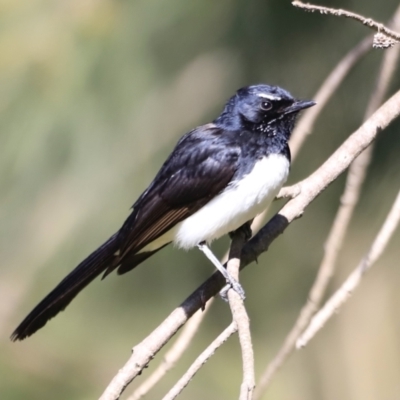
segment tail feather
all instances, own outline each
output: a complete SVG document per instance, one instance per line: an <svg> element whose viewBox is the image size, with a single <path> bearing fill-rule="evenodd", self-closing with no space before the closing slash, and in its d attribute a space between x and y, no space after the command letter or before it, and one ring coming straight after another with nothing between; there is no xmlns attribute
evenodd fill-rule
<svg viewBox="0 0 400 400"><path fill-rule="evenodd" d="M136 267L138 265L157 252L162 249L170 243L166 243L160 247L155 250L139 253L134 253L131 255L122 260L118 267L117 271L118 275L124 274L130 271ZM108 274L107 271L106 272L103 277L103 278Z"/></svg>
<svg viewBox="0 0 400 400"><path fill-rule="evenodd" d="M68 305L78 293L100 274L105 271L115 258L114 254L117 250L117 234L114 234L111 238L84 260L68 275L38 304L16 329L11 336L12 341L22 340L31 335L41 328L52 318L65 309Z"/></svg>

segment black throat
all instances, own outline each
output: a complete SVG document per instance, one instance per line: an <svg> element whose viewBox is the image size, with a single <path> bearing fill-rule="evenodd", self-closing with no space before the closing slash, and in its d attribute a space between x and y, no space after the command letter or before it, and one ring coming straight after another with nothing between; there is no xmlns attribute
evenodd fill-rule
<svg viewBox="0 0 400 400"><path fill-rule="evenodd" d="M237 139L242 149L256 159L272 154L281 154L287 157L290 162L291 158L290 151L288 143L295 121L295 115L291 116L279 116L275 119L264 120L258 123L254 123L247 120L239 114L227 115L222 113L214 122L217 126L228 132L231 132Z"/></svg>

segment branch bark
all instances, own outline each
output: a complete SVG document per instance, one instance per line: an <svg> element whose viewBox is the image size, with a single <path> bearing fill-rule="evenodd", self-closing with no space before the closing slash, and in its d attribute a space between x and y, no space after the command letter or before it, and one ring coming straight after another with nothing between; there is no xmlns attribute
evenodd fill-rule
<svg viewBox="0 0 400 400"><path fill-rule="evenodd" d="M395 42L400 42L400 33L394 31L390 29L383 24L377 22L370 18L365 17L356 13L341 9L336 9L323 6L319 6L311 4L306 4L299 0L294 0L291 5L311 12L318 11L322 14L327 14L335 16L342 17L350 18L357 21L370 28L375 30L379 33L384 33L387 37L392 38Z"/></svg>
<svg viewBox="0 0 400 400"><path fill-rule="evenodd" d="M142 398L163 378L166 373L174 367L176 363L187 349L198 330L198 329L209 309L211 302L211 300L203 311L199 310L188 322L184 327L181 333L169 351L165 355L163 360L150 376L137 388L127 400L138 400Z"/></svg>
<svg viewBox="0 0 400 400"><path fill-rule="evenodd" d="M362 57L366 55L371 49L370 43L372 39L372 35L369 35L347 53L331 72L325 80L313 98L316 103L315 106L305 111L303 115L297 123L290 140L290 147L292 156L292 160L296 158L300 149L312 131L316 120L332 96L352 69Z"/></svg>
<svg viewBox="0 0 400 400"><path fill-rule="evenodd" d="M356 131L350 136L328 160L316 171L306 179L300 182L301 192L298 196L291 200L260 230L258 234L247 243L242 251L241 268L256 260L260 254L266 251L271 243L287 228L292 221L301 216L308 205L328 186L341 174L348 168L350 164L365 148L369 146L379 133L391 123L400 113L400 92L397 92ZM101 397L102 400L118 399L120 395L128 384L137 376L156 354L199 308L207 301L218 293L226 282L219 273L215 273L193 293L177 308L146 338L134 348L133 354L124 366L113 379Z"/></svg>
<svg viewBox="0 0 400 400"><path fill-rule="evenodd" d="M311 318L317 310L326 290L328 284L334 272L338 254L343 244L348 227L359 198L360 193L372 155L372 144L357 157L350 167L347 178L344 192L341 199L341 204L335 218L325 246L324 256L318 271L317 276L310 290L307 301L303 307L293 327L286 337L282 346L272 361L268 364L261 377L254 395L255 400L260 399L278 370L293 352L298 338L310 322ZM376 84L366 110L364 119L367 119L382 102L388 90L389 84L394 74L400 50L400 46L385 53L378 76ZM396 30L400 25L400 5L394 15L392 23Z"/></svg>
<svg viewBox="0 0 400 400"><path fill-rule="evenodd" d="M395 201L381 229L375 239L369 251L361 261L357 267L335 294L327 301L325 305L313 318L310 324L295 344L297 348L301 348L305 346L335 313L340 309L360 283L363 276L373 265L384 251L400 220L400 190Z"/></svg>
<svg viewBox="0 0 400 400"><path fill-rule="evenodd" d="M255 385L254 355L250 327L250 321L242 298L234 290L230 289L227 293L233 319L238 329L239 340L242 353L243 377L240 392L239 400L250 400L252 397ZM243 231L239 230L232 234L232 240L227 268L228 272L237 280L239 280L240 264L242 249L245 243Z"/></svg>
<svg viewBox="0 0 400 400"><path fill-rule="evenodd" d="M231 335L237 331L237 326L233 321L204 351L195 361L188 370L174 386L163 398L162 400L172 400L176 398L182 391L187 385L194 376L199 370L209 359L221 345L225 343Z"/></svg>

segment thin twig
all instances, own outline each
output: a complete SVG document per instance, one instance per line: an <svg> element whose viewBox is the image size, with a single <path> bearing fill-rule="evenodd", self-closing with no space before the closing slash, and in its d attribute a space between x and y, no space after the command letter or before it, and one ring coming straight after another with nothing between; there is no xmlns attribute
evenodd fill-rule
<svg viewBox="0 0 400 400"><path fill-rule="evenodd" d="M255 383L254 357L250 326L250 322L243 300L238 293L231 289L229 289L227 294L232 314L233 320L237 326L240 345L242 353L243 377L240 392L239 400L247 400L252 399ZM233 233L227 269L231 276L237 280L239 280L240 263L242 249L245 243L244 233L239 230Z"/></svg>
<svg viewBox="0 0 400 400"><path fill-rule="evenodd" d="M284 363L292 353L295 348L296 341L301 333L307 326L312 316L317 310L334 270L335 262L349 224L354 208L358 201L361 186L364 180L367 163L363 166L358 163L359 168L354 169L355 163L353 163L349 171L344 194L341 200L341 205L334 221L325 246L325 253L316 278L309 293L307 301L301 310L299 315L293 327L287 335L281 348L262 374L255 393L254 400L260 399L278 370ZM365 155L370 154L369 147L356 159L358 160Z"/></svg>
<svg viewBox="0 0 400 400"><path fill-rule="evenodd" d="M237 331L237 326L233 321L203 352L195 361L181 378L168 393L164 396L162 400L172 400L176 398L183 390L198 371L209 359L221 345L227 341L229 337Z"/></svg>
<svg viewBox="0 0 400 400"><path fill-rule="evenodd" d="M312 132L314 124L316 120L325 107L329 100L351 70L363 56L367 54L371 49L370 43L373 36L368 36L348 52L345 56L336 66L324 81L316 94L312 97L317 105L305 111L301 116L292 134L290 141L291 158L293 163L306 139ZM295 186L282 188L275 199L292 198L299 194L299 188ZM252 224L252 232L258 232L265 218L267 210L255 218Z"/></svg>
<svg viewBox="0 0 400 400"><path fill-rule="evenodd" d="M370 44L372 37L368 36L348 52L327 77L316 94L312 97L317 105L305 111L301 116L292 134L290 141L291 156L292 162L295 160L301 148L308 136L312 133L315 121L323 110L330 99L348 74L361 58L371 50ZM275 199L292 198L299 194L299 187L295 186L282 188ZM257 232L260 228L266 216L266 211L254 219L252 226L253 232Z"/></svg>
<svg viewBox="0 0 400 400"><path fill-rule="evenodd" d="M290 142L290 147L292 156L292 160L296 158L302 145L313 129L316 120L332 96L349 73L359 60L371 50L370 42L373 36L369 35L347 53L327 77L316 94L312 97L316 104L315 106L304 112L294 130Z"/></svg>
<svg viewBox="0 0 400 400"><path fill-rule="evenodd" d="M336 91L345 78L358 61L371 50L370 42L372 37L368 36L362 40L359 44L349 51L341 61L336 66L321 85L317 93L312 97L317 105L305 111L301 116L293 131L290 141L290 147L292 163L296 158L301 148L308 136L312 133L315 122L325 107L329 100ZM280 199L293 198L299 194L299 187L294 186L282 188L275 199ZM267 210L255 217L252 226L252 231L257 232L260 228L266 216Z"/></svg>
<svg viewBox="0 0 400 400"><path fill-rule="evenodd" d="M309 323L313 315L317 310L322 299L334 270L338 255L343 243L355 207L358 202L360 192L372 154L372 146L370 146L351 164L347 178L344 192L341 198L341 203L325 245L325 252L315 280L309 293L307 302L303 307L293 327L287 335L283 344L274 358L267 366L261 377L254 395L255 400L260 398L268 386L276 372L293 352L297 339ZM385 53L374 90L367 107L364 119L367 119L382 102L387 91L395 70L400 49L399 47ZM400 24L400 5L394 15L393 22L396 29Z"/></svg>
<svg viewBox="0 0 400 400"><path fill-rule="evenodd" d="M212 301L210 300L203 311L199 310L187 323L171 348L165 355L162 362L160 364L154 371L126 400L138 400L145 396L162 378L167 372L173 368L190 344L211 305Z"/></svg>
<svg viewBox="0 0 400 400"><path fill-rule="evenodd" d="M383 225L375 239L370 249L366 255L361 261L357 267L340 288L326 303L322 309L314 316L310 324L306 330L296 342L296 347L301 348L305 346L325 324L327 320L333 316L347 300L360 283L362 278L367 270L370 269L384 251L400 220L400 190L395 201Z"/></svg>
<svg viewBox="0 0 400 400"><path fill-rule="evenodd" d="M296 197L288 202L243 248L241 262L241 269L257 259L269 246L295 219L301 216L308 205L343 172L348 168L350 164L376 137L385 128L400 114L400 91L394 95L358 129L353 133L325 163L306 179L299 183L302 192ZM139 344L135 346L133 354L127 362L112 380L101 396L101 400L118 399L125 388L143 369L154 357L155 355L203 304L217 294L225 284L225 280L220 273L215 273L194 292L178 307L151 333Z"/></svg>
<svg viewBox="0 0 400 400"><path fill-rule="evenodd" d="M295 158L306 138L312 130L315 121L318 116L340 84L351 69L361 57L367 53L370 48L369 44L372 37L368 37L363 40L344 57L330 74L314 97L317 103L317 107L310 109L300 120L294 132L291 144L292 159ZM192 318L180 335L171 349L165 356L163 361L147 380L141 384L127 400L134 400L142 398L174 365L181 356L189 344L192 337L204 319L205 313L199 313L197 318ZM300 192L300 188L297 184L292 186L283 188L278 195L276 199L289 198L295 198ZM395 64L398 52L396 47L396 51L386 52L385 56L389 61L382 64L391 70ZM252 229L255 234L258 231L265 215L259 215L254 221L252 225ZM313 310L307 321L315 311L318 303L315 296L310 296L309 302L314 298L314 305ZM393 71L382 71L380 77L390 77ZM294 342L300 332L297 332L290 341L294 348ZM377 86L377 90L387 86L387 82ZM261 379L259 388L263 389L265 380ZM374 109L381 101L377 100L378 104L375 106L371 104L369 109ZM378 92L374 99L382 98ZM300 325L304 328L308 322ZM360 155L357 160L361 160L362 155ZM258 389L255 394L255 398L257 398ZM367 151L363 153L367 158ZM367 164L367 159L362 163ZM343 201L348 204L348 199ZM330 276L329 272L326 276ZM344 198L347 197L345 193Z"/></svg>
<svg viewBox="0 0 400 400"><path fill-rule="evenodd" d="M248 326L248 319L246 311L244 309L244 319L243 317L241 308L245 308L243 302L240 296L233 290L229 290L227 295L229 299L233 317L233 323L220 335L211 344L197 359L183 376L166 395L162 400L171 400L176 398L188 384L189 382L197 372L214 353L217 348L221 346L229 337L232 334L237 331L239 325L241 330L246 329L246 325ZM229 256L229 260L226 268L232 277L239 281L239 272L241 251L245 242L242 232L239 231L233 235ZM245 368L245 361L243 361L244 369L244 377L247 377L247 364ZM253 370L253 383L254 381L254 368ZM248 359L244 355L243 359Z"/></svg>
<svg viewBox="0 0 400 400"><path fill-rule="evenodd" d="M340 17L344 17L353 19L372 29L376 30L377 32L382 33L398 42L400 41L400 34L390 29L383 24L377 22L370 18L365 17L356 13L341 9L337 9L321 6L314 5L308 3L306 4L299 0L294 0L291 5L311 12L318 11L322 14L327 14Z"/></svg>

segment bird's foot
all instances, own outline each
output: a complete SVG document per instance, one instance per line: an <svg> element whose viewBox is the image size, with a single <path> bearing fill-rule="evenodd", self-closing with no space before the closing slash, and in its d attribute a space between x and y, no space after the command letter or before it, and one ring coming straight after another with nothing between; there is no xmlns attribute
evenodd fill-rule
<svg viewBox="0 0 400 400"><path fill-rule="evenodd" d="M223 287L219 293L221 299L227 302L229 301L228 296L228 290L233 289L241 298L243 302L245 299L245 292L243 288L240 284L240 283L235 280L236 285L232 285L230 282L225 286Z"/></svg>
<svg viewBox="0 0 400 400"><path fill-rule="evenodd" d="M214 255L211 250L205 242L198 243L198 247L214 265L220 272L224 277L228 283L228 287L236 291L243 300L245 299L245 293L242 287L239 282L230 275L226 269Z"/></svg>
<svg viewBox="0 0 400 400"><path fill-rule="evenodd" d="M252 231L251 226L252 221L248 221L237 229L237 230L229 233L230 238L232 239L232 238L235 233L236 232L242 232L244 236L244 238L246 242L251 239L252 235Z"/></svg>

